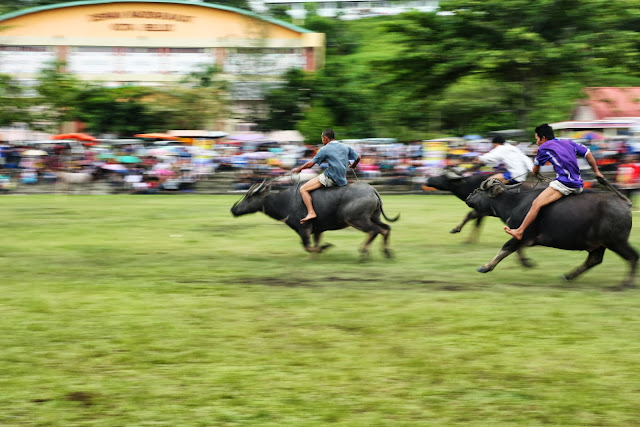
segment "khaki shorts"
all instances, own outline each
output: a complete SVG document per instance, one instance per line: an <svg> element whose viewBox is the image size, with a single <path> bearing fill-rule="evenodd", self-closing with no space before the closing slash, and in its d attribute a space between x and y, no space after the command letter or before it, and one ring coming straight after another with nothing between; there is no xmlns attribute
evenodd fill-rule
<svg viewBox="0 0 640 427"><path fill-rule="evenodd" d="M336 184L333 180L329 178L323 173L319 175L318 178L321 184L325 187L331 187L336 186Z"/></svg>
<svg viewBox="0 0 640 427"><path fill-rule="evenodd" d="M578 188L571 188L566 186L560 182L556 180L553 180L548 186L560 192L564 195L577 194L581 193L584 189L582 187Z"/></svg>

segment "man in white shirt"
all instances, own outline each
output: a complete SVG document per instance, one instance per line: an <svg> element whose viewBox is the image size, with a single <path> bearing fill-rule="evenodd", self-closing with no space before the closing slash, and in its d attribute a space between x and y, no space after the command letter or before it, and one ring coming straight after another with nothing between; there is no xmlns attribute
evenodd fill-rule
<svg viewBox="0 0 640 427"><path fill-rule="evenodd" d="M514 184L524 182L533 168L533 161L518 148L506 142L502 136L495 136L492 141L493 148L485 154L477 157L474 162L479 163L487 164L494 167L503 164L507 171L503 173L498 173L490 177L498 179L508 184Z"/></svg>

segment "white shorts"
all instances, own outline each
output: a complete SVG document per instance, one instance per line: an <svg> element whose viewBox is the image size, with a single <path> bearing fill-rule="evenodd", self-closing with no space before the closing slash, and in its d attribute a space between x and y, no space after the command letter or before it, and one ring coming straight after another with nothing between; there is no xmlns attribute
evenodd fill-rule
<svg viewBox="0 0 640 427"><path fill-rule="evenodd" d="M336 186L336 184L333 180L329 178L323 173L319 175L318 178L321 184L325 187L331 187Z"/></svg>
<svg viewBox="0 0 640 427"><path fill-rule="evenodd" d="M553 180L548 186L560 192L564 195L577 194L581 193L584 189L582 187L578 188L574 188L568 187L556 180Z"/></svg>

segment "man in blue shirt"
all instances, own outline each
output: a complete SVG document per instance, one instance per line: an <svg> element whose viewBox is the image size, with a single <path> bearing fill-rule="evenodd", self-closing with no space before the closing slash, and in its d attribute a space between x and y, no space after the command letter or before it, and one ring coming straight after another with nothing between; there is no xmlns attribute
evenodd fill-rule
<svg viewBox="0 0 640 427"><path fill-rule="evenodd" d="M321 187L343 186L347 184L346 173L348 167L355 169L360 160L360 156L350 147L335 140L335 135L332 129L326 129L322 134L322 143L325 145L319 150L314 158L303 165L292 169L292 173L299 173L301 170L313 167L316 163L317 165L327 161L328 167L323 174L313 178L300 187L300 192L308 213L300 222L301 224L307 221L317 217L317 215L313 207L312 200L310 192Z"/></svg>
<svg viewBox="0 0 640 427"><path fill-rule="evenodd" d="M519 228L513 230L505 225L504 230L520 241L525 230L536 218L541 208L567 195L583 192L583 184L576 156L585 157L597 177L604 178L598 168L594 157L587 147L570 140L556 139L552 128L547 124L543 124L535 128L536 141L539 147L533 168L533 173L538 174L540 167L550 161L556 173L556 177L543 192L537 196Z"/></svg>

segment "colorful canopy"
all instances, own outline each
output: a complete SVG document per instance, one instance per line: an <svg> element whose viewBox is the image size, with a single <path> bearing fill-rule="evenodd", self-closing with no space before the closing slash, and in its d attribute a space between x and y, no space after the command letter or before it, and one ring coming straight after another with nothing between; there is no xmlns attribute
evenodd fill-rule
<svg viewBox="0 0 640 427"><path fill-rule="evenodd" d="M65 134L59 134L52 136L52 139L57 140L70 139L74 139L82 141L94 142L98 140L94 137L85 133L67 133Z"/></svg>
<svg viewBox="0 0 640 427"><path fill-rule="evenodd" d="M135 134L134 136L138 138L153 139L177 140L179 140L179 138L165 133L143 133L141 134Z"/></svg>

